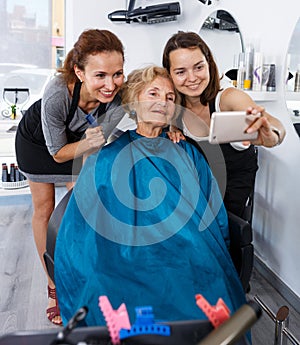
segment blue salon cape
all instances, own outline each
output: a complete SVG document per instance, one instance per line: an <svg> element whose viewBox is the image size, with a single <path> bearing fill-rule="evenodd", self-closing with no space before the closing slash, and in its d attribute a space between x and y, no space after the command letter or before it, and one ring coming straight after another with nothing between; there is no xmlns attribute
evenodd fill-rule
<svg viewBox="0 0 300 345"><path fill-rule="evenodd" d="M165 134L153 139L140 136L134 131L128 131L114 142L106 146L98 153L90 156L85 163L75 186L60 227L57 238L55 254L55 280L61 315L65 325L80 307L87 306L89 311L85 320L87 326L106 324L98 304L99 295L107 295L115 310L124 302L127 308L131 323L135 321L135 306L152 306L156 320L172 321L176 320L207 319L195 302L195 294L201 294L214 306L221 297L233 313L246 302L244 292L228 251L229 239L227 216L217 184L205 160L195 147L185 141L175 144L167 138Z"/></svg>

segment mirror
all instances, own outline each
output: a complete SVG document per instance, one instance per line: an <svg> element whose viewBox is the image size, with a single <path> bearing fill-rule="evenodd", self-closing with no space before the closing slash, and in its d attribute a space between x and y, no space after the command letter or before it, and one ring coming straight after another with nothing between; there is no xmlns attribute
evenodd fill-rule
<svg viewBox="0 0 300 345"><path fill-rule="evenodd" d="M224 74L223 80L231 81L231 79L224 75L225 73L237 67L238 61L237 56L244 51L244 47L242 37L238 26L234 18L226 11L222 10L218 10L214 12L206 19L201 28L199 34L209 46L213 54L221 75ZM224 42L226 42L226 53L224 53Z"/></svg>
<svg viewBox="0 0 300 345"><path fill-rule="evenodd" d="M295 129L300 137L300 19L298 19L290 41L287 55L286 64L286 93L285 91L286 98L286 102L288 110L295 128Z"/></svg>

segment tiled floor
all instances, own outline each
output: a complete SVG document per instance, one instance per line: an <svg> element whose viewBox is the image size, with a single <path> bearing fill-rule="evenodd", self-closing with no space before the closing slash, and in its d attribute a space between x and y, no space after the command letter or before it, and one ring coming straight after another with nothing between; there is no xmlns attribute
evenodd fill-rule
<svg viewBox="0 0 300 345"><path fill-rule="evenodd" d="M254 269L251 280L251 289L248 295L248 299L254 299L254 296L258 296L261 301L265 304L272 313L275 317L281 307L286 306L289 308L288 328L295 337L299 340L298 344L300 344L300 314L276 291L268 282L265 278ZM287 343L275 343L275 322L273 322L270 316L268 316L266 312L263 312L261 317L253 327L252 330L253 345L270 345L293 344L288 341Z"/></svg>
<svg viewBox="0 0 300 345"><path fill-rule="evenodd" d="M32 210L30 193L22 197L10 196L0 197L0 312L0 336L11 332L23 330L39 330L59 328L53 325L47 320L45 312L47 302L46 293L46 280L36 252L31 227L31 218ZM276 292L258 272L254 270L251 281L251 288L248 298L252 299L257 294L276 315L278 308L286 303L282 296ZM263 345L274 344L274 332L275 326L272 320L264 313L252 329L253 345ZM289 305L290 312L290 329L300 340L300 315Z"/></svg>

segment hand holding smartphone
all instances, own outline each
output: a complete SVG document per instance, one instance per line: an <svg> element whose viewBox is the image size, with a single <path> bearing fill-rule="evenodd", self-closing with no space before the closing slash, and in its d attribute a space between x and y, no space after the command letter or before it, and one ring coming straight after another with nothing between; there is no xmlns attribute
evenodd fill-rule
<svg viewBox="0 0 300 345"><path fill-rule="evenodd" d="M209 135L208 141L212 144L217 144L233 142L245 141L249 141L257 139L258 135L257 131L253 133L246 133L246 131L253 122L259 118L261 114L254 115L252 114L247 115L246 111L228 111L226 112L215 112L212 114Z"/></svg>

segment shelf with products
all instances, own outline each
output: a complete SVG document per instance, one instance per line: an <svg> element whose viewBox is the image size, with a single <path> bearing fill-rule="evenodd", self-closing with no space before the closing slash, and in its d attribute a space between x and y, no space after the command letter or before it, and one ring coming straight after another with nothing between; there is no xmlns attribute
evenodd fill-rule
<svg viewBox="0 0 300 345"><path fill-rule="evenodd" d="M234 84L240 89L246 92L253 100L258 102L275 101L278 99L278 92L276 92L276 81L275 77L276 73L276 63L263 63L263 55L259 52L255 52L253 46L250 44L246 50L246 52L241 52L235 59L234 65L240 67L229 70L225 74L231 81ZM256 90L260 90L258 91L252 90L252 86ZM236 62L237 59L238 65Z"/></svg>
<svg viewBox="0 0 300 345"><path fill-rule="evenodd" d="M9 158L8 161L0 157L1 161L1 168L2 166L0 185L0 189L13 190L28 187L29 184L27 179L26 178L19 169L16 163Z"/></svg>

